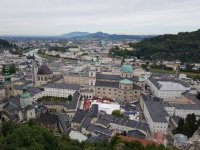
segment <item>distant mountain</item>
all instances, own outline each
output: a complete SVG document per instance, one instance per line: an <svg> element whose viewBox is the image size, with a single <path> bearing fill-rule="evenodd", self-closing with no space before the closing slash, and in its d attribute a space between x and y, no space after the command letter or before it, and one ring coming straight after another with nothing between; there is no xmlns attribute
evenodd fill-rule
<svg viewBox="0 0 200 150"><path fill-rule="evenodd" d="M71 37L74 39L90 39L105 40L141 40L146 38L153 37L149 35L125 35L109 34L101 32L97 32L95 33L91 33L87 35L77 36Z"/></svg>
<svg viewBox="0 0 200 150"><path fill-rule="evenodd" d="M140 41L146 38L152 37L152 35L123 35L111 34L100 32L92 33L86 32L82 32L76 31L78 32L72 32L65 34L57 36L11 36L0 36L0 38L3 38L9 40L17 39L26 40L49 40L66 39L73 39L88 40L86 39L95 40L135 40Z"/></svg>
<svg viewBox="0 0 200 150"><path fill-rule="evenodd" d="M93 33L82 37L83 38L108 38L110 35L106 33L100 32L95 32L97 33Z"/></svg>
<svg viewBox="0 0 200 150"><path fill-rule="evenodd" d="M92 33L86 32L69 32L71 33L63 34L62 37L69 38L80 37L89 35Z"/></svg>

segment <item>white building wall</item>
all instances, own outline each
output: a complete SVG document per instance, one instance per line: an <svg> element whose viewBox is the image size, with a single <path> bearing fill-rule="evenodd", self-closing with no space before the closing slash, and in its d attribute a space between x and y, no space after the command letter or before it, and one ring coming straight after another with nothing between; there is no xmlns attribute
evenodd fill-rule
<svg viewBox="0 0 200 150"><path fill-rule="evenodd" d="M38 100L40 98L44 96L45 94L44 93L46 92L43 91L41 92L36 94L32 97L33 101L33 102Z"/></svg>
<svg viewBox="0 0 200 150"><path fill-rule="evenodd" d="M165 107L165 109L171 118L172 115L173 116L175 111L175 107Z"/></svg>
<svg viewBox="0 0 200 150"><path fill-rule="evenodd" d="M28 120L36 118L35 111L35 109L30 109L32 110L28 110L26 113L27 117L26 115L27 119Z"/></svg>
<svg viewBox="0 0 200 150"><path fill-rule="evenodd" d="M45 86L44 91L44 95L43 96L58 97L63 97L67 98L70 94L73 95L76 91L77 90L63 89L50 88L46 88Z"/></svg>
<svg viewBox="0 0 200 150"><path fill-rule="evenodd" d="M172 98L176 98L181 96L181 94L187 90L190 90L190 87L185 87L182 85L178 83L172 82L170 82L158 81L160 85L161 84L162 86L159 90L148 78L147 82L151 89L151 90L156 97L167 99Z"/></svg>
<svg viewBox="0 0 200 150"><path fill-rule="evenodd" d="M152 131L150 132L161 132L165 134L167 134L168 124L168 122L154 122L151 117L149 112L144 102L144 108L143 112L146 120L149 125L150 130ZM166 118L167 120L170 118Z"/></svg>
<svg viewBox="0 0 200 150"><path fill-rule="evenodd" d="M175 114L174 112L175 116L178 116L182 118L186 118L188 114L190 114L194 113L196 115L200 115L200 110L191 110L179 109L175 109Z"/></svg>

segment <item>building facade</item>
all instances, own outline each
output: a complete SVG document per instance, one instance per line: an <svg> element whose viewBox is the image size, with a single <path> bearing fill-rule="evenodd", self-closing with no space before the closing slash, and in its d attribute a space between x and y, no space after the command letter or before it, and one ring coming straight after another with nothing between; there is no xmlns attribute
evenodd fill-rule
<svg viewBox="0 0 200 150"><path fill-rule="evenodd" d="M132 66L128 65L124 65L121 69L121 74L119 75L98 74L97 73L96 79L95 90L95 94L96 96L107 97L122 100L120 101L135 102L139 101L140 95L140 93L143 87L141 87L134 83L133 79L134 77L133 70Z"/></svg>
<svg viewBox="0 0 200 150"><path fill-rule="evenodd" d="M174 77L165 75L166 76L153 76L152 74L152 76L148 78L148 85L149 85L154 96L165 99L172 99L179 98L183 92L184 93L186 91L191 89L191 88L188 84L181 80Z"/></svg>
<svg viewBox="0 0 200 150"><path fill-rule="evenodd" d="M150 131L153 133L159 132L165 134L167 134L168 129L169 115L165 109L163 103L158 99L152 98L147 96L143 94L142 93L140 100L140 104L143 111L144 116L146 120L149 125Z"/></svg>
<svg viewBox="0 0 200 150"><path fill-rule="evenodd" d="M44 91L43 96L57 97L61 97L68 98L69 95L73 95L76 91L80 89L80 86L78 85L72 84L68 84L52 83L48 83L50 84L43 85Z"/></svg>
<svg viewBox="0 0 200 150"><path fill-rule="evenodd" d="M119 75L109 74L105 74L101 72L97 72L95 67L93 65L88 72L72 73L68 73L63 76L63 82L69 84L77 84L81 86L86 86L92 88L94 92L94 95L102 97L107 97L115 99L118 99L122 101L132 102L136 102L139 101L141 90L142 92L145 86L144 81L145 80L141 80L141 77L134 76L134 70L132 66L130 65L123 65L120 71L121 72Z"/></svg>

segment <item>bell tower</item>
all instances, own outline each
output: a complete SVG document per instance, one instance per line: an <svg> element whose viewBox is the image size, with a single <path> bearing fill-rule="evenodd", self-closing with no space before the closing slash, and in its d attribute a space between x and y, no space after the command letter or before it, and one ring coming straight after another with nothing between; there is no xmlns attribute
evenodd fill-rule
<svg viewBox="0 0 200 150"><path fill-rule="evenodd" d="M38 79L37 76L38 69L37 62L36 62L34 54L33 53L32 66L32 81L34 85L37 84L37 80L38 82L37 78Z"/></svg>
<svg viewBox="0 0 200 150"><path fill-rule="evenodd" d="M9 71L9 67L7 66L5 66L4 71L4 82L5 90L5 94L7 97L14 96L14 91L13 84L11 80L11 76Z"/></svg>
<svg viewBox="0 0 200 150"><path fill-rule="evenodd" d="M91 86L95 86L96 80L96 70L94 69L90 70L89 71L89 85Z"/></svg>

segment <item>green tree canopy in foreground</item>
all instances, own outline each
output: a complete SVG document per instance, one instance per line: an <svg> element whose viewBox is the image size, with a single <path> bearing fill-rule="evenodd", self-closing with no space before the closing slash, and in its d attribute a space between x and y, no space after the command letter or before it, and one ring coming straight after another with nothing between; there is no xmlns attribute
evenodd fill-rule
<svg viewBox="0 0 200 150"><path fill-rule="evenodd" d="M22 124L18 125L14 123L10 122L4 122L2 125L0 141L0 149L8 149L12 150L19 149L39 149L44 150L42 149L55 150L57 147L57 140L54 136L54 135L50 133L47 129L42 128L38 125L34 124L31 125L27 124Z"/></svg>
<svg viewBox="0 0 200 150"><path fill-rule="evenodd" d="M5 150L118 150L116 149L125 150L173 150L170 148L166 148L163 146L149 145L145 147L138 142L125 142L120 139L120 138L116 136L112 138L110 142L108 141L94 143L90 143L86 141L81 143L75 140L71 140L70 138L66 136L56 137L50 132L46 129L42 128L36 121L32 120L25 124L18 124L11 122L3 122L0 134L0 149Z"/></svg>

